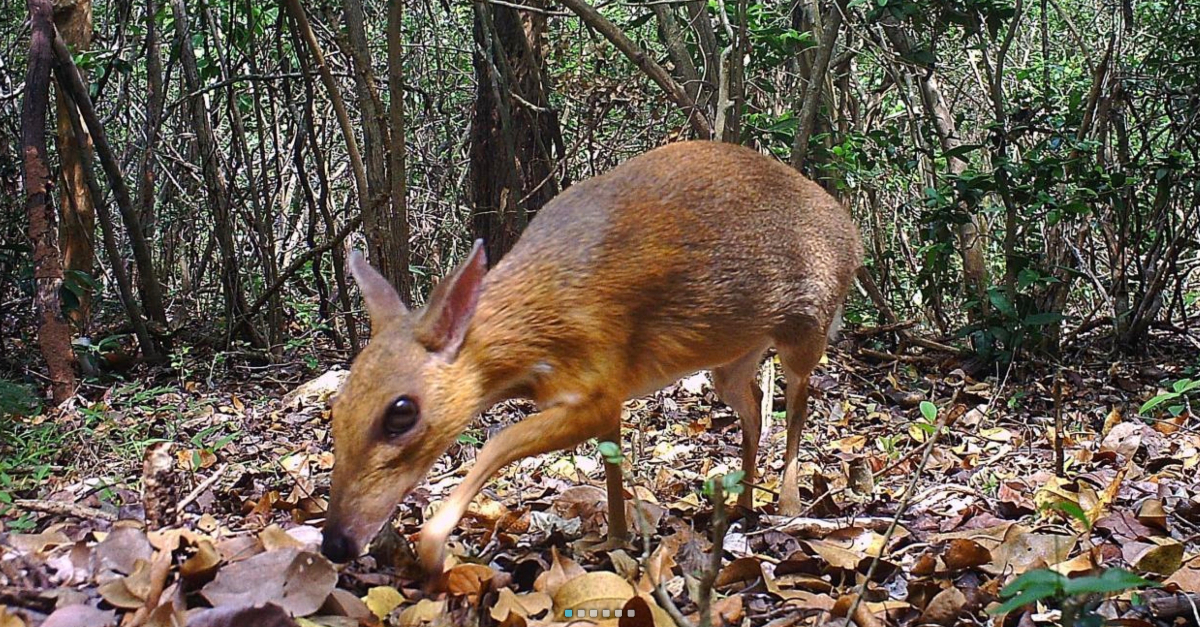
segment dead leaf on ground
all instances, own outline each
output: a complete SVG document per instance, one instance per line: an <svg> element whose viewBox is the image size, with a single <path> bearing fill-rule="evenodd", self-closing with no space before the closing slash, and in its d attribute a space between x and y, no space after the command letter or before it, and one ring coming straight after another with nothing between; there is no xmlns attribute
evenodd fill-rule
<svg viewBox="0 0 1200 627"><path fill-rule="evenodd" d="M398 627L418 627L431 622L445 613L446 607L445 601L435 601L428 599L422 599L415 604L404 609L399 615L396 620Z"/></svg>
<svg viewBox="0 0 1200 627"><path fill-rule="evenodd" d="M1165 576L1173 575L1181 566L1184 553L1184 545L1174 539L1161 537L1152 537L1149 542L1133 542L1125 544L1122 548L1122 555L1126 561L1139 571Z"/></svg>
<svg viewBox="0 0 1200 627"><path fill-rule="evenodd" d="M959 571L984 565L990 563L993 559L991 552L975 541L965 538L956 538L951 541L942 557L947 568L951 571Z"/></svg>
<svg viewBox="0 0 1200 627"><path fill-rule="evenodd" d="M269 603L264 605L254 606L241 606L217 607L201 611L192 616L188 622L188 627L243 627L251 625L255 627L298 627L297 623L292 619L284 609L277 605Z"/></svg>
<svg viewBox="0 0 1200 627"><path fill-rule="evenodd" d="M551 609L553 602L552 598L547 594L542 592L533 592L519 595L508 588L501 588L496 602L490 610L490 614L493 619L499 621L505 620L511 612L525 618L534 618Z"/></svg>
<svg viewBox="0 0 1200 627"><path fill-rule="evenodd" d="M396 589L390 586L377 586L369 589L366 596L362 600L373 614L381 620L384 620L393 610L401 605L405 600L404 596Z"/></svg>
<svg viewBox="0 0 1200 627"><path fill-rule="evenodd" d="M243 561L228 565L219 572L216 578L202 589L203 596L216 607L240 607L260 605L268 602L277 603L290 614L300 616L311 614L318 610L338 582L336 571L326 558L317 554L290 549L262 553Z"/></svg>
<svg viewBox="0 0 1200 627"><path fill-rule="evenodd" d="M560 554L556 547L551 547L552 561L550 568L538 576L534 584L534 589L543 592L553 597L565 583L584 574L584 569L573 560Z"/></svg>
<svg viewBox="0 0 1200 627"><path fill-rule="evenodd" d="M471 604L477 604L481 595L490 589L491 583L496 574L490 567L477 564L461 564L451 568L445 573L447 590L450 595L467 597Z"/></svg>
<svg viewBox="0 0 1200 627"><path fill-rule="evenodd" d="M51 614L42 625L42 627L109 627L117 624L115 611L105 611L88 605L76 604L60 608Z"/></svg>
<svg viewBox="0 0 1200 627"><path fill-rule="evenodd" d="M634 596L634 590L630 583L614 573L597 570L575 578L562 585L553 597L553 608L556 617L563 618L565 609L580 610L607 610L611 611L622 608L629 599Z"/></svg>
<svg viewBox="0 0 1200 627"><path fill-rule="evenodd" d="M989 564L982 566L982 570L991 574L1008 573L1018 575L1035 568L1043 568L1060 562L1066 559L1077 542L1077 537L1041 533L1019 532L1022 528L1015 525L1009 529L1009 534L998 546L991 550L993 561Z"/></svg>
<svg viewBox="0 0 1200 627"><path fill-rule="evenodd" d="M925 608L918 622L920 624L927 624L940 625L944 627L950 627L956 623L968 601L966 597L957 587L951 587L943 590L936 595Z"/></svg>

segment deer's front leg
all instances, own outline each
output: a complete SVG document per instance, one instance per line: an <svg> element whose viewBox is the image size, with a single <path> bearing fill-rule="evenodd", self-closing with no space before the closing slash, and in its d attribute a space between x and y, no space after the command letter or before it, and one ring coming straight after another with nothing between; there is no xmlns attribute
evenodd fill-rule
<svg viewBox="0 0 1200 627"><path fill-rule="evenodd" d="M597 394L584 398L577 402L555 406L526 418L508 427L489 440L481 450L474 465L462 483L455 489L437 512L422 528L418 549L419 558L428 573L440 573L443 569L444 544L473 499L499 470L511 462L527 457L552 451L572 448L588 439L605 435L619 429L621 400L607 398Z"/></svg>

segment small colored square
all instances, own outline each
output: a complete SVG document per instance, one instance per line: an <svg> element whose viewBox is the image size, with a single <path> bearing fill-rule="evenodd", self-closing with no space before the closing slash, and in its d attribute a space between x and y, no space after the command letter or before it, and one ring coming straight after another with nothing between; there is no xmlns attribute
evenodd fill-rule
<svg viewBox="0 0 1200 627"><path fill-rule="evenodd" d="M605 608L602 612L602 617L607 618L611 617L610 616L610 610Z"/></svg>
<svg viewBox="0 0 1200 627"><path fill-rule="evenodd" d="M598 611L597 609L593 609L591 610L590 611L590 617L594 618L598 617Z"/></svg>
<svg viewBox="0 0 1200 627"><path fill-rule="evenodd" d="M628 610L627 616L632 618L633 617L635 616L635 612L634 609L629 609L631 610Z"/></svg>
<svg viewBox="0 0 1200 627"><path fill-rule="evenodd" d="M564 609L564 614L566 618L571 618L573 613L573 609Z"/></svg>
<svg viewBox="0 0 1200 627"><path fill-rule="evenodd" d="M624 610L618 609L616 610L615 611L615 617L620 618L622 617L623 611Z"/></svg>

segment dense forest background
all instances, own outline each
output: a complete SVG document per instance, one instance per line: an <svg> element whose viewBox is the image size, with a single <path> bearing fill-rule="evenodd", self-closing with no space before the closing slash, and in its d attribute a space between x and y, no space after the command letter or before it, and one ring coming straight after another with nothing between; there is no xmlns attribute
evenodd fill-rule
<svg viewBox="0 0 1200 627"><path fill-rule="evenodd" d="M1200 52L1200 6L1193 2L958 1L750 2L745 0L611 3L601 11L585 3L378 3L349 0L341 4L69 2L53 6L53 19L74 68L44 39L23 3L4 2L0 102L3 246L0 250L0 356L7 381L40 390L74 370L87 377L131 356L164 363L184 351L203 350L225 355L220 367L350 355L364 341L345 269L346 250L360 247L415 303L478 235L496 260L531 216L561 188L665 142L692 136L740 142L789 161L850 205L867 241L869 286L851 308L851 323L915 321L928 334L992 361L1054 355L1084 339L1136 352L1154 327L1184 332L1195 313L1200 181L1197 177L1197 56ZM45 205L31 207L22 178L22 103L46 94L31 54L56 58L45 166L51 168ZM64 364L48 370L31 351L41 326L45 359ZM77 73L86 94L58 88L65 75ZM39 319L41 309L61 310L67 326L55 333L57 315ZM91 114L70 122L78 97Z"/></svg>
<svg viewBox="0 0 1200 627"><path fill-rule="evenodd" d="M1105 496L1085 516L1089 528L1116 502L1136 503L1111 465L1118 454L1182 481L1197 459L1192 414L1200 352L1200 2L1193 0L300 0L0 0L0 446L0 532L44 529L52 516L124 517L132 502L154 516L148 496L155 444L172 441L192 493L175 514L194 529L201 512L241 530L320 513L330 461L327 426L286 391L350 361L370 335L346 259L358 249L414 304L483 237L491 263L501 259L539 209L565 188L664 143L696 138L744 144L794 166L845 203L860 227L867 256L846 310L848 333L830 372L814 377L821 461L868 456L879 481L911 475L925 437L904 422L925 398L970 423L949 437L1004 454L937 450L931 465L962 455L940 470L990 516L1031 515L1015 495L1059 484L1042 471L1099 467ZM700 384L685 382L655 409L672 416L710 405ZM1123 410L1174 426L1130 427L1109 442ZM469 460L485 432L473 430L450 455L452 467ZM859 433L887 432L855 448L838 432L854 414ZM721 436L661 429L658 447ZM876 489L877 500L854 511L900 516ZM768 624L778 606L747 610L746 624ZM64 510L35 496L92 508ZM1177 438L1146 454L1151 437ZM562 567L542 546L541 566ZM695 506L671 510L692 523ZM0 567L0 584L20 579ZM506 406L497 421L525 411ZM1175 494L1196 501L1194 485ZM1041 478L1018 490L1020 476Z"/></svg>

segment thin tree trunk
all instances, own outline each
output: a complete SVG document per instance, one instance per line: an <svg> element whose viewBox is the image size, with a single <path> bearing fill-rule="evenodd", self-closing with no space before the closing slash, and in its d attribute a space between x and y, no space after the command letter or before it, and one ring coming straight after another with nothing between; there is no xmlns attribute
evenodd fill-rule
<svg viewBox="0 0 1200 627"><path fill-rule="evenodd" d="M139 173L134 205L136 209L137 222L141 225L143 237L155 220L155 157L163 120L163 114L166 95L161 58L161 49L157 21L158 6L155 0L147 0L145 25L146 29L146 52L147 100L145 130L146 138L139 164ZM146 312L152 322L158 325L160 334L166 334L169 325L159 283L155 274L148 275L139 267L139 289Z"/></svg>
<svg viewBox="0 0 1200 627"><path fill-rule="evenodd" d="M214 233L221 257L221 282L225 298L225 314L231 333L239 333L256 348L265 348L267 344L250 321L244 317L247 306L241 283L240 271L233 234L234 230L230 195L225 175L221 167L220 155L212 128L192 43L186 7L183 0L171 0L176 30L176 44L188 90L192 95L189 104L207 192L206 197L214 223Z"/></svg>
<svg viewBox="0 0 1200 627"><path fill-rule="evenodd" d="M821 40L812 67L799 114L799 123L792 146L791 165L796 169L802 171L806 161L809 142L815 126L825 84L825 77L830 65L833 50L839 35L843 20L844 2L840 2L830 12L823 26Z"/></svg>
<svg viewBox="0 0 1200 627"><path fill-rule="evenodd" d="M549 87L542 72L541 43L545 17L539 14L530 14L526 21L512 8L476 1L473 35L476 46L474 61L477 83L475 114L471 124L471 159L469 167L472 195L472 221L475 235L484 239L490 263L496 263L514 244L530 218L559 191L555 153L563 154L562 142L556 113L549 105Z"/></svg>
<svg viewBox="0 0 1200 627"><path fill-rule="evenodd" d="M407 260L407 220L401 199L399 206L391 197L394 181L389 175L389 152L394 152L389 135L389 116L380 96L364 25L366 21L362 0L343 0L349 43L349 52L361 116L364 142L362 147L369 193L369 210L364 216L365 234L372 263L407 300L408 267ZM399 23L391 24L393 8L389 8L389 66L392 47L399 46ZM389 89L402 90L402 84L389 85Z"/></svg>
<svg viewBox="0 0 1200 627"><path fill-rule="evenodd" d="M707 0L687 0L684 6L688 19L688 26L696 31L696 39L703 61L704 68L700 75L702 86L699 97L696 101L698 107L711 119L714 112L712 107L718 84L720 69L720 50L709 14Z"/></svg>
<svg viewBox="0 0 1200 627"><path fill-rule="evenodd" d="M101 226L105 251L118 287L119 296L138 341L142 356L148 360L157 360L161 356L155 341L149 332L140 308L134 295L132 285L116 240L115 227L105 203L101 202L95 205L95 211ZM78 75L70 76L74 68L62 39L56 39L55 50L60 57L56 69L59 85L70 86L63 91L71 108L90 111L91 107L85 102L82 106L77 99L82 84L75 84L79 79ZM82 172L89 191L93 198L103 198L94 171L92 152L84 151ZM68 119L78 140L84 142L84 128L76 116ZM103 145L103 133L95 133L100 140ZM62 61L62 54L67 54L67 62ZM85 119L90 117L85 113Z"/></svg>
<svg viewBox="0 0 1200 627"><path fill-rule="evenodd" d="M308 21L306 14L299 0L286 0L285 5L292 18L299 37L303 40L309 51L325 86L346 143L360 208L365 220L371 211L369 186L365 167L354 129L332 73L327 64L324 55Z"/></svg>
<svg viewBox="0 0 1200 627"><path fill-rule="evenodd" d="M587 25L598 32L607 39L637 67L664 90L669 98L673 101L688 115L689 123L700 138L709 139L713 137L713 128L709 119L680 85L672 78L670 74L614 24L584 0L559 0L560 3L577 15ZM717 71L715 66L709 71Z"/></svg>
<svg viewBox="0 0 1200 627"><path fill-rule="evenodd" d="M387 41L390 139L389 171L390 179L390 211L387 220L392 247L390 258L391 264L397 271L390 277L405 305L411 305L412 279L410 270L411 248L407 201L406 133L404 99L403 43L402 30L405 4L403 0L389 0L388 5Z"/></svg>
<svg viewBox="0 0 1200 627"><path fill-rule="evenodd" d="M84 171L84 153L92 149L91 139L86 130L81 141L74 133L71 117L79 115L68 103L60 92L56 96L58 152L61 176L64 184L60 192L60 237L64 270L84 273L90 277L94 275L95 200L89 193ZM84 52L89 48L92 38L92 0L76 0L55 5L54 22L58 31L75 52ZM88 284L80 284L79 305L67 315L81 332L86 332L90 320L92 292Z"/></svg>
<svg viewBox="0 0 1200 627"><path fill-rule="evenodd" d="M980 303L979 311L986 312L991 308L987 294L988 280L981 222L973 207L963 203L960 208L968 218L956 228L963 265L963 279L968 293ZM923 107L934 127L943 152L950 152L962 144L954 118L943 96L938 76L933 67L910 70L918 85ZM913 48L909 35L898 24L884 24L884 32L901 57L909 57ZM967 163L961 155L948 159L948 167L953 176L961 175L965 171Z"/></svg>
<svg viewBox="0 0 1200 627"><path fill-rule="evenodd" d="M95 147L115 198L133 249L135 262L147 288L143 295L159 312L165 312L147 242L144 235L119 163L108 141L101 122L90 101L81 75L74 63L65 41L56 37L54 48L58 63L57 70L58 82L68 99L68 106L80 113L95 143ZM132 289L119 254L115 247L115 234L106 232L105 237L113 239L112 249L108 251L113 268L118 277L119 289L132 326L137 330L143 356L149 360L158 359L161 352L156 342L146 329L141 309L133 299ZM93 198L101 198L92 172L92 154L90 150L82 154L84 168L81 172ZM68 123L79 130L77 140L83 142L83 127L78 120L69 118ZM110 221L106 213L100 217L104 221ZM113 230L111 223L105 229Z"/></svg>
<svg viewBox="0 0 1200 627"><path fill-rule="evenodd" d="M331 194L328 167L322 151L323 147L316 130L316 88L310 79L301 79L305 93L303 123L305 138L309 145L315 163L319 190L317 206L324 223L326 233L331 234L336 231L334 218L330 210L330 200ZM346 259L344 247L336 246L331 249L332 266L338 302L352 353L357 352L360 344L356 321L352 313L353 306L350 298L349 285L346 275ZM305 20L302 24L295 19L292 36L302 74L306 77L313 75L309 54L313 52L314 40L305 45L302 40L301 27L311 32ZM339 122L344 120L348 123L348 117L344 117L345 110L337 91L330 91L330 98L340 109ZM353 148L355 152L351 152L352 163L357 154L353 134L346 137L348 151ZM331 75L324 67L320 72L327 88L333 84ZM362 174L361 181L365 187L365 177L360 168L355 175L356 183L360 180L358 175ZM304 17L297 4L294 8L289 4L289 11L294 15L298 12ZM345 135L347 126L341 126Z"/></svg>
<svg viewBox="0 0 1200 627"><path fill-rule="evenodd" d="M38 320L38 343L47 365L54 403L61 403L73 395L76 387L75 362L69 325L63 316L59 296L63 281L63 268L58 246L54 212L50 202L50 176L48 167L45 128L49 96L50 71L53 64L53 45L52 0L29 0L31 35L24 98L22 103L21 136L27 214L29 219L29 236L34 248L35 308Z"/></svg>
<svg viewBox="0 0 1200 627"><path fill-rule="evenodd" d="M650 5L658 23L664 46L674 66L675 72L689 97L701 107L699 98L703 85L697 69L688 50L686 40L677 22L673 5L657 2Z"/></svg>
<svg viewBox="0 0 1200 627"><path fill-rule="evenodd" d="M260 260L264 283L273 284L279 275L275 257L274 233L271 226L270 205L264 205L253 163L248 136L234 84L230 79L230 65L225 52L218 43L206 48L206 54L216 58L221 80L226 83L226 101L232 133L230 147L234 157L241 160L241 167L234 165L234 171L241 170L245 178L251 211L246 220L252 225L256 249ZM266 317L267 345L272 354L278 357L282 356L283 338L282 304L278 298L273 298ZM202 13L207 28L212 32L217 32L217 23L210 7L206 7ZM259 308L242 309L247 324L252 324L252 319Z"/></svg>

